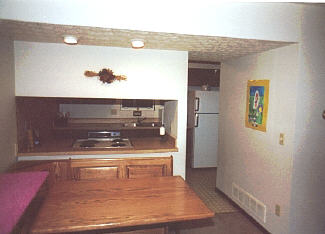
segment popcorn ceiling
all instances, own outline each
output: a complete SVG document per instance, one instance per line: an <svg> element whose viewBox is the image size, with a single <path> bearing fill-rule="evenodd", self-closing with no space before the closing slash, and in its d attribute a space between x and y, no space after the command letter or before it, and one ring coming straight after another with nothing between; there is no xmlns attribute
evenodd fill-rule
<svg viewBox="0 0 325 234"><path fill-rule="evenodd" d="M0 20L0 34L9 35L13 40L22 41L40 42L59 43L63 43L63 35L73 35L77 37L79 45L92 45L131 48L131 39L136 38L144 39L145 43L145 48L150 49L189 51L189 60L220 62L232 58L265 51L276 48L288 45L293 43L288 42L272 41L234 38L212 36L179 34L173 33L153 32L119 29L80 26L62 25L40 23L5 20Z"/></svg>

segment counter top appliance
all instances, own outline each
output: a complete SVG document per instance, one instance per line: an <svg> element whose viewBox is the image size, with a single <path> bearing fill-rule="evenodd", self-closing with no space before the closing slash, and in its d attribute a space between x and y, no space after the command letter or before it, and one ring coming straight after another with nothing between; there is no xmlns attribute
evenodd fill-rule
<svg viewBox="0 0 325 234"><path fill-rule="evenodd" d="M73 148L84 149L100 149L119 148L128 149L133 148L133 147L129 139L124 137L121 137L120 132L114 131L96 131L94 132L88 132L88 138L86 139L79 139L75 140L73 144Z"/></svg>

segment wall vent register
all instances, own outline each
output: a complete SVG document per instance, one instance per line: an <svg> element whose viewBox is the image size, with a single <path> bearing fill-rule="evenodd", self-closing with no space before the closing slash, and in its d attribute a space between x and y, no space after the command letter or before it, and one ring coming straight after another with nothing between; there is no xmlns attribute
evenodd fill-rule
<svg viewBox="0 0 325 234"><path fill-rule="evenodd" d="M266 221L266 206L260 201L250 194L234 183L232 185L232 196L239 205L250 214L252 214L252 215L260 220L265 223Z"/></svg>

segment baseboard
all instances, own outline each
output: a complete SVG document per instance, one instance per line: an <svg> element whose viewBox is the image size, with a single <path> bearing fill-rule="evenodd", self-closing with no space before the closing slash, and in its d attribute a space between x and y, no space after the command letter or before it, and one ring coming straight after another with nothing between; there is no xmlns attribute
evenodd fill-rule
<svg viewBox="0 0 325 234"><path fill-rule="evenodd" d="M242 208L236 203L226 194L222 191L216 187L215 190L218 194L219 193L226 199L235 207L239 210L239 212L243 214L245 216L253 223L262 231L267 234L272 234L268 231L259 223L250 215Z"/></svg>

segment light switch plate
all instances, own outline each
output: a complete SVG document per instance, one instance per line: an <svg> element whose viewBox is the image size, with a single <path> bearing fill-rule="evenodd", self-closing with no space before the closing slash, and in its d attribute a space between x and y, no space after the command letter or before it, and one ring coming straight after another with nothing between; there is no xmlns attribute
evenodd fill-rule
<svg viewBox="0 0 325 234"><path fill-rule="evenodd" d="M280 205L276 204L275 207L275 214L278 216L280 216Z"/></svg>
<svg viewBox="0 0 325 234"><path fill-rule="evenodd" d="M279 139L279 143L280 145L284 145L284 133L280 133Z"/></svg>

